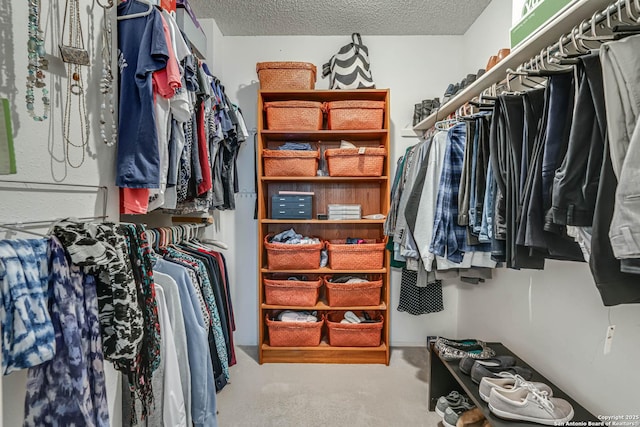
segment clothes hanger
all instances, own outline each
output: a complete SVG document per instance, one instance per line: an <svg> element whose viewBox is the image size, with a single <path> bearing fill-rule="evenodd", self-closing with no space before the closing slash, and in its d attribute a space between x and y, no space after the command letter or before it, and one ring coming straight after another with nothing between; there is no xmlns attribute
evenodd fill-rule
<svg viewBox="0 0 640 427"><path fill-rule="evenodd" d="M36 232L25 229L18 225L16 227L4 225L0 225L0 228L15 232L28 234L44 238L49 238L50 236L46 234Z"/></svg>
<svg viewBox="0 0 640 427"><path fill-rule="evenodd" d="M155 5L148 0L127 0L130 1L136 1L136 2L144 4L148 6L147 10L143 12L126 15L122 15L117 17L118 21L124 20L133 19L150 15L153 11Z"/></svg>
<svg viewBox="0 0 640 427"><path fill-rule="evenodd" d="M615 36L612 34L602 35L598 35L596 29L596 19L597 11L591 17L591 35L582 34L577 37L581 40L590 41L595 41L600 42L610 40L614 40ZM609 8L607 8L606 13L606 17L607 27L611 30L611 18Z"/></svg>

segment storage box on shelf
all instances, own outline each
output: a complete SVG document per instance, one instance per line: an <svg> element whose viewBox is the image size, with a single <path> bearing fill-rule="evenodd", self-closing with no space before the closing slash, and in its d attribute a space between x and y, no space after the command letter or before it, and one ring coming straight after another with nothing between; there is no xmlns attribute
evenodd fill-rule
<svg viewBox="0 0 640 427"><path fill-rule="evenodd" d="M356 270L379 269L383 266L384 260L385 242L378 242L374 239L365 239L365 242L361 244L347 244L346 240L338 239L330 241L327 247L329 258L329 265L331 269L342 270Z"/></svg>
<svg viewBox="0 0 640 427"><path fill-rule="evenodd" d="M312 151L292 150L272 150L266 149L263 151L264 171L265 176L316 176L317 167L318 167L319 152L316 150Z"/></svg>
<svg viewBox="0 0 640 427"><path fill-rule="evenodd" d="M380 176L382 175L386 151L385 147L376 148L363 147L359 148L331 149L325 150L325 156L327 160L329 176Z"/></svg>
<svg viewBox="0 0 640 427"><path fill-rule="evenodd" d="M274 277L264 279L265 299L266 304L271 305L296 306L301 307L312 307L316 305L319 297L323 279L319 277L313 280L298 280L285 277L282 278Z"/></svg>
<svg viewBox="0 0 640 427"><path fill-rule="evenodd" d="M311 90L315 88L316 76L316 68L314 64L302 62L262 62L257 64L256 69L259 78L261 90Z"/></svg>
<svg viewBox="0 0 640 427"><path fill-rule="evenodd" d="M375 306L380 304L381 300L381 292L383 284L382 275L377 275L378 280L372 280L356 283L332 283L332 276L324 276L324 282L328 304L333 307L345 307L361 305L370 306Z"/></svg>
<svg viewBox="0 0 640 427"><path fill-rule="evenodd" d="M345 101L335 101L326 103L328 129L336 130L381 129L383 126L384 110L385 105L384 101L350 100Z"/></svg>
<svg viewBox="0 0 640 427"><path fill-rule="evenodd" d="M279 347L311 347L319 345L322 335L322 327L324 323L324 318L320 318L318 322L283 322L269 319L268 313L265 318L269 333L269 340L270 346Z"/></svg>
<svg viewBox="0 0 640 427"><path fill-rule="evenodd" d="M294 100L295 101L277 101L265 103L264 108L267 120L266 120L268 129L273 130L318 130L322 129L323 121L323 104L319 102Z"/></svg>
<svg viewBox="0 0 640 427"><path fill-rule="evenodd" d="M261 91L258 96L258 170L259 276L259 363L280 362L305 363L389 363L389 260L384 251L384 243L372 243L381 246L374 264L359 264L330 265L320 268L319 249L312 254L299 251L301 245L274 245L265 240L266 235L274 235L290 228L305 236L314 236L325 242L355 238L376 242L382 242L384 219L359 219L354 216L343 220L318 219L318 214L328 214L328 205L360 205L361 215L381 214L386 215L390 201L389 162L389 92L385 90L330 91ZM270 324L266 317L279 310L306 310L317 311L319 316L326 316L329 312L364 311L377 313L385 319L380 326L379 339L375 345L363 347L352 345L340 346L330 345L327 327L318 346L274 345L270 337ZM266 127L270 109L264 110L265 103L294 100L324 103L353 100L381 101L383 121L378 129L355 129L329 130L326 123L319 129L305 129L300 126L279 130ZM343 139L370 154L373 149L379 157L375 171L371 172L368 166L353 169L342 176L328 176L328 168L319 163L324 173L293 177L285 167L267 176L265 155L287 142L306 142L323 152L339 149ZM271 299L274 289L269 289L270 296L267 302L267 280L273 280L276 273L279 277L306 276L308 281L316 280L317 275L331 277L357 274L371 281L365 288L355 282L349 292L322 286L316 301L312 305L313 295L301 305ZM311 219L285 218L274 216L274 201L281 192L312 193ZM293 289L292 292L308 292L301 289Z"/></svg>
<svg viewBox="0 0 640 427"><path fill-rule="evenodd" d="M332 312L327 314L326 323L327 324L329 345L339 347L375 347L380 345L381 339L381 334L384 323L384 316L378 312L368 311L368 314L371 319L376 321L376 323L340 323L344 316L344 312Z"/></svg>

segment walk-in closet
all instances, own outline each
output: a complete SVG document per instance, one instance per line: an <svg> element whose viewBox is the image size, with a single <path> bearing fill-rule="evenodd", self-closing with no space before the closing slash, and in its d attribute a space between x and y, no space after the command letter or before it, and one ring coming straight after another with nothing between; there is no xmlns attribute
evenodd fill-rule
<svg viewBox="0 0 640 427"><path fill-rule="evenodd" d="M0 426L191 427L372 427L640 426L640 371L634 368L640 349L640 120L640 2L636 0L421 0L393 1L227 0L1 0L0 11Z"/></svg>

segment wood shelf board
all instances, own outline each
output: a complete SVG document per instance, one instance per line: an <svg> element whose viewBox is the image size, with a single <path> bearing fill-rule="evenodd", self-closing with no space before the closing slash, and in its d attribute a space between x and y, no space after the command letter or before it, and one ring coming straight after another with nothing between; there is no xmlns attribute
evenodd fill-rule
<svg viewBox="0 0 640 427"><path fill-rule="evenodd" d="M334 270L324 267L326 268L322 268L311 270L297 270L293 269L281 270L273 270L266 268L262 268L261 271L263 273L281 273L304 274L335 274L337 273L342 274L346 273L359 274L364 274L368 273L375 274L384 274L388 272L386 268L381 269L363 270Z"/></svg>
<svg viewBox="0 0 640 427"><path fill-rule="evenodd" d="M262 130L261 135L266 138L272 140L302 140L339 141L343 139L355 141L364 141L379 140L388 136L389 129L374 129L372 130L319 130L315 131L311 130L293 131L269 130Z"/></svg>
<svg viewBox="0 0 640 427"><path fill-rule="evenodd" d="M324 182L328 183L335 182L366 182L370 181L372 182L387 181L389 176L369 177L342 177L320 176L299 177L291 176L266 176L259 179L265 182L275 181L292 182L304 181L315 182Z"/></svg>
<svg viewBox="0 0 640 427"><path fill-rule="evenodd" d="M538 31L519 45L504 59L497 64L478 79L443 105L435 112L412 128L420 134L434 126L437 121L441 120L458 109L458 108L490 86L503 80L506 76L506 70L510 68L515 69L520 65L540 53L541 50L558 41L563 34L570 32L574 25L578 24L584 19L590 18L594 12L602 9L612 2L609 0L579 0L566 9Z"/></svg>
<svg viewBox="0 0 640 427"><path fill-rule="evenodd" d="M491 413L486 402L482 400L479 394L479 386L474 383L469 375L462 373L459 368L459 361L446 361L442 359L435 349L431 349L431 358L437 358L436 363L442 363L452 376L476 405L482 410L485 416L493 427L502 427L531 426L531 423L514 421L508 421L497 417ZM550 386L553 390L553 396L565 399L573 406L574 412L574 417L572 421L598 421L598 419L541 374L533 369L530 365L516 355L500 343L492 342L486 344L495 351L497 355L512 355L516 360L516 365L529 367L533 372L533 377L531 381L544 383ZM430 395L432 399L437 400L438 396ZM431 383L435 379L431 377Z"/></svg>
<svg viewBox="0 0 640 427"><path fill-rule="evenodd" d="M330 306L324 301L320 301L314 306L302 306L280 305L270 305L265 303L261 304L261 308L267 310L284 310L288 309L295 310L310 310L333 311L363 310L372 311L387 310L387 305L383 303L377 306L359 306L337 307Z"/></svg>
<svg viewBox="0 0 640 427"><path fill-rule="evenodd" d="M261 347L263 351L276 350L291 350L302 349L310 351L337 350L350 351L366 351L370 352L381 351L386 351L387 346L383 342L380 346L372 347L340 347L330 346L325 337L318 346L308 347L274 347L269 345L268 342L263 343Z"/></svg>
<svg viewBox="0 0 640 427"><path fill-rule="evenodd" d="M259 96L264 102L275 101L302 100L318 101L320 102L344 100L371 100L386 101L389 93L389 89L360 89L356 90L303 90L273 91L263 90L259 91Z"/></svg>
<svg viewBox="0 0 640 427"><path fill-rule="evenodd" d="M386 220L368 220L364 219L358 220L323 220L311 219L307 220L285 219L261 219L260 222L266 224L384 224Z"/></svg>

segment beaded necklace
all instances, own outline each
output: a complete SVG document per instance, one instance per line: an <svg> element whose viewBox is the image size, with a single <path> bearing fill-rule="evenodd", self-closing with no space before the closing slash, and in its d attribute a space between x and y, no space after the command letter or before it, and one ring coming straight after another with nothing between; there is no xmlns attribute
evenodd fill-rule
<svg viewBox="0 0 640 427"><path fill-rule="evenodd" d="M46 87L44 70L48 70L48 60L45 59L44 34L40 27L40 20L41 4L40 0L29 0L28 47L28 60L29 60L27 81L26 86L26 108L31 118L36 121L43 121L48 118L50 110L50 105L49 92ZM35 114L35 93L34 88L38 88L42 89L43 114L39 116Z"/></svg>
<svg viewBox="0 0 640 427"><path fill-rule="evenodd" d="M108 10L114 6L114 0L108 0L106 5L97 0L98 5L103 8L102 48L102 61L103 65L100 83L100 91L103 97L100 112L100 135L103 142L108 146L114 146L117 140L117 126L114 105L114 78L112 70L112 25ZM107 138L106 127L107 122L105 116L105 112L107 109L111 116L111 133L110 138Z"/></svg>

